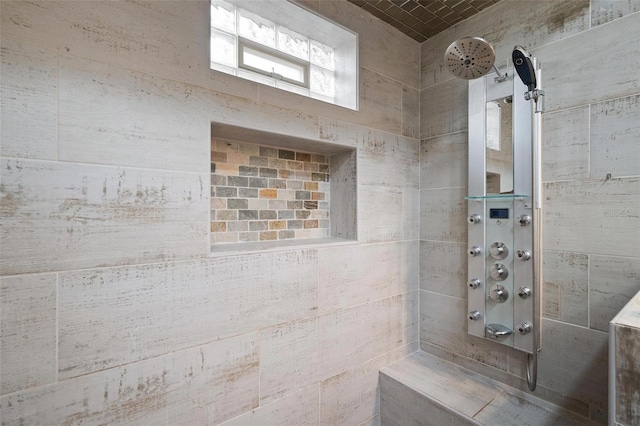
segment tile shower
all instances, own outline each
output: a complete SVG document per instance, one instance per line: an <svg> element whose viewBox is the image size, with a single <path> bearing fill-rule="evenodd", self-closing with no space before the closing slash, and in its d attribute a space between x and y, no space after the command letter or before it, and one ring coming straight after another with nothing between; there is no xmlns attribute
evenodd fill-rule
<svg viewBox="0 0 640 426"><path fill-rule="evenodd" d="M360 111L349 111L209 71L205 42L209 38L208 2L0 2L2 53L2 198L13 201L2 210L0 408L6 424L124 423L151 424L380 424L378 370L421 347L434 354L458 361L505 382L522 381L523 368L506 353L470 340L464 329L465 300L454 283L464 282L466 209L460 202L466 191L466 85L448 78L437 60L450 41L465 34L447 32L422 46L346 1L306 1L306 5L360 33ZM585 416L602 420L606 401L606 325L616 307L638 283L638 240L629 229L638 229L638 217L625 213L640 201L637 166L638 92L634 69L640 54L640 14L633 3L598 0L563 2L523 2L503 0L491 11L456 27L458 32L502 36L507 49L522 41L521 28L528 26L537 56L546 58L545 79L550 89L547 129L549 244L546 275L558 291L548 299L540 395ZM357 176L327 152L330 169L330 234L352 240L344 245L211 256L211 197L211 125L215 121L359 150L342 163L357 162ZM335 215L357 192L360 209ZM570 62L580 73L581 90L575 90L575 74L558 65ZM342 181L352 186L335 203ZM587 222L601 227L591 236Z"/></svg>
<svg viewBox="0 0 640 426"><path fill-rule="evenodd" d="M328 237L330 233L330 213L329 209L330 173L328 159L325 155L248 144L240 142L213 138L211 149L211 228L212 244L317 238Z"/></svg>

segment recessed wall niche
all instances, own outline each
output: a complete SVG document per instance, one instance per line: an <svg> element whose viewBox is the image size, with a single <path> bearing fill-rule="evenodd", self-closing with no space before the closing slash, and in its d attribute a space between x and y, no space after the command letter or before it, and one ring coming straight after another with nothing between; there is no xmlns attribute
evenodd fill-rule
<svg viewBox="0 0 640 426"><path fill-rule="evenodd" d="M210 225L212 254L322 243L343 242L356 239L356 149L339 145L213 122L211 128L211 214Z"/></svg>

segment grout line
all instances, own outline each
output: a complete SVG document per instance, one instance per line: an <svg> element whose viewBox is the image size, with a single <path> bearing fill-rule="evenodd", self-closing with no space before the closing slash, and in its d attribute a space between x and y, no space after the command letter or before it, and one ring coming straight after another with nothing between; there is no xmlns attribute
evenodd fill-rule
<svg viewBox="0 0 640 426"><path fill-rule="evenodd" d="M55 352L55 370L54 381L57 382L59 381L59 349L60 345L59 326L59 316L60 308L59 304L60 296L59 298L60 287L59 283L60 279L59 273L56 273L56 298L55 307L56 311L55 316Z"/></svg>
<svg viewBox="0 0 640 426"><path fill-rule="evenodd" d="M587 327L590 328L592 324L591 323L591 264L592 258L591 260L591 255L587 254Z"/></svg>

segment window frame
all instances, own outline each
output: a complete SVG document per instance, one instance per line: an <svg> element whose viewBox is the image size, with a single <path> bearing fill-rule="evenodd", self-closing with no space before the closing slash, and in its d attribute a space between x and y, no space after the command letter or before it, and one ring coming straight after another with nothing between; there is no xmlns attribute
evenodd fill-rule
<svg viewBox="0 0 640 426"><path fill-rule="evenodd" d="M306 89L310 89L310 62L285 53L253 41L238 35L237 38L237 64L238 68L257 73L282 81L299 86ZM244 58L245 48L253 50L259 53L273 58L277 62L286 63L302 68L304 81L300 82L277 73L264 70L260 68L254 67L245 63Z"/></svg>

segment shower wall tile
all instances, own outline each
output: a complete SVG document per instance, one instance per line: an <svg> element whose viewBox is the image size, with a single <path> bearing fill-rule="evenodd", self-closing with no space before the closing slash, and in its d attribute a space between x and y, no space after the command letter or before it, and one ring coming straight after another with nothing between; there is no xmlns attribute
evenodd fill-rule
<svg viewBox="0 0 640 426"><path fill-rule="evenodd" d="M328 312L395 295L407 293L418 289L418 267L419 263L418 240L409 242L396 242L327 248L318 250L318 304L320 313ZM352 285L356 281L359 285Z"/></svg>
<svg viewBox="0 0 640 426"><path fill-rule="evenodd" d="M403 233L402 240L420 240L420 189L403 189L402 211L403 217Z"/></svg>
<svg viewBox="0 0 640 426"><path fill-rule="evenodd" d="M420 152L420 189L433 189L455 187L467 187L468 181L468 139L467 132L458 132L423 140L421 141Z"/></svg>
<svg viewBox="0 0 640 426"><path fill-rule="evenodd" d="M208 252L208 229L207 222L209 206L207 183L207 175L175 172L25 160L3 159L2 164L2 197L10 202L2 212L3 227L2 232L3 247L0 262L0 272L4 275L75 269L112 265L194 258Z"/></svg>
<svg viewBox="0 0 640 426"><path fill-rule="evenodd" d="M314 385L323 378L320 363L320 351L319 346L321 342L318 330L318 317L312 317L267 328L260 330L260 405L268 404L299 389Z"/></svg>
<svg viewBox="0 0 640 426"><path fill-rule="evenodd" d="M367 144L376 142L370 142L370 140L384 140L386 132L360 126L336 119L327 118L319 116L319 140L328 142L334 144L352 147L357 147L359 143Z"/></svg>
<svg viewBox="0 0 640 426"><path fill-rule="evenodd" d="M222 423L221 426L262 426L271 425L275 426L280 425L317 425L319 417L319 406L318 402L319 394L319 385L316 383L301 390L286 396L266 405L262 405L249 412Z"/></svg>
<svg viewBox="0 0 640 426"><path fill-rule="evenodd" d="M492 44L496 52L496 66L503 68L511 58L511 53L515 44L523 45L527 49L533 50L541 46L556 42L589 29L590 0L561 1L521 2L517 0L501 0L500 2L474 16L463 23L457 24L433 37L421 45L422 55L421 67L422 83L421 88L424 89L454 77L444 64L444 52L452 42L463 37L474 36L482 37Z"/></svg>
<svg viewBox="0 0 640 426"><path fill-rule="evenodd" d="M359 83L359 110L355 111L347 109L264 85L260 85L260 100L266 104L299 111L312 111L319 116L347 122L353 124L396 134L402 134L402 84L398 81L365 68L360 68ZM275 130L279 133L284 132Z"/></svg>
<svg viewBox="0 0 640 426"><path fill-rule="evenodd" d="M398 241L402 239L403 235L403 193L402 189L360 185L358 189L358 206L357 210L358 218L358 240L365 243L392 241Z"/></svg>
<svg viewBox="0 0 640 426"><path fill-rule="evenodd" d="M636 12L640 11L640 1L636 0L621 1L601 0L591 0L591 24L593 27L604 24Z"/></svg>
<svg viewBox="0 0 640 426"><path fill-rule="evenodd" d="M589 178L589 107L579 107L571 109L547 113L543 114L543 127L544 131L543 146L543 181L551 181Z"/></svg>
<svg viewBox="0 0 640 426"><path fill-rule="evenodd" d="M95 7L80 7L66 1L47 1L27 4L2 2L2 34L3 44L8 43L59 53L67 53L112 64L209 89L218 90L248 99L258 99L258 84L249 82L221 73L212 71L209 66L209 3L188 2L178 7L173 2L156 2L145 5L125 2L111 3L107 2ZM165 36L172 33L170 40Z"/></svg>
<svg viewBox="0 0 640 426"><path fill-rule="evenodd" d="M466 194L466 188L450 188L445 189L421 190L420 202L421 206L421 239L426 240L445 241L462 243L466 241L467 235L467 224L466 220L467 212L467 206L464 197Z"/></svg>
<svg viewBox="0 0 640 426"><path fill-rule="evenodd" d="M421 344L432 345L463 357L471 358L476 361L503 371L507 371L508 363L508 347L501 345L497 345L490 341L472 336L467 333L467 300L434 293L429 291L420 290L420 334Z"/></svg>
<svg viewBox="0 0 640 426"><path fill-rule="evenodd" d="M383 299L324 315L319 317L320 359L325 379L347 369L355 367L370 359L374 358L388 352L389 348L397 348L418 340L419 336L418 319L419 304L418 291L413 291L406 294Z"/></svg>
<svg viewBox="0 0 640 426"><path fill-rule="evenodd" d="M359 91L359 113L355 122L364 126L386 131L397 134L402 134L402 86L400 82L369 69L361 67L359 77L360 84Z"/></svg>
<svg viewBox="0 0 640 426"><path fill-rule="evenodd" d="M542 350L538 356L538 383L543 386L576 399L601 407L607 407L607 390L608 334L602 332L543 318L542 325Z"/></svg>
<svg viewBox="0 0 640 426"><path fill-rule="evenodd" d="M419 139L420 137L420 91L416 89L403 85L402 88L402 135L412 138Z"/></svg>
<svg viewBox="0 0 640 426"><path fill-rule="evenodd" d="M467 299L467 261L468 257L466 244L440 241L420 241L420 289L463 299Z"/></svg>
<svg viewBox="0 0 640 426"><path fill-rule="evenodd" d="M160 355L165 352L203 344L210 341L309 316L317 311L317 255L315 251L288 251L239 257L226 257L208 261L161 264L61 273L59 288L59 373L61 378L68 378Z"/></svg>
<svg viewBox="0 0 640 426"><path fill-rule="evenodd" d="M359 61L361 66L382 74L411 87L419 89L420 44L383 22L358 8L349 2L341 1L320 1L320 13L358 33L359 37Z"/></svg>
<svg viewBox="0 0 640 426"><path fill-rule="evenodd" d="M260 403L268 403L302 388L360 365L366 361L388 352L390 347L397 348L418 340L418 295L415 291L404 295L396 296L367 303L311 318L279 325L260 330Z"/></svg>
<svg viewBox="0 0 640 426"><path fill-rule="evenodd" d="M583 252L587 249L593 254L640 257L640 241L635 230L640 229L640 178L614 179L609 180L575 181L548 183L544 185L544 234L545 248L556 251Z"/></svg>
<svg viewBox="0 0 640 426"><path fill-rule="evenodd" d="M640 14L636 13L617 20L614 31L603 25L568 38L559 43L551 44L531 52L536 56L544 59L544 86L546 93L554 93L545 101L548 112L626 96L638 93L640 86L637 76L637 71L640 66L640 46L636 41L640 35ZM579 79L576 74L567 70L567 63L574 70L579 70ZM588 46L588 53L585 53L585 46Z"/></svg>
<svg viewBox="0 0 640 426"><path fill-rule="evenodd" d="M57 282L55 274L43 274L39 275L26 275L0 278L0 394L6 394L54 382L56 378L56 288Z"/></svg>
<svg viewBox="0 0 640 426"><path fill-rule="evenodd" d="M609 331L609 323L614 317L629 301L634 295L640 291L640 258L631 258L600 256L591 256L589 272L590 280L590 327L605 332Z"/></svg>
<svg viewBox="0 0 640 426"><path fill-rule="evenodd" d="M544 277L542 302L543 302L542 312L545 317L587 327L589 312L589 257L584 254L562 252L544 251Z"/></svg>
<svg viewBox="0 0 640 426"><path fill-rule="evenodd" d="M0 398L3 421L9 424L72 424L80 422L91 424L216 424L258 407L258 343L256 334L252 333L211 343L179 352L174 352L131 365L106 370L53 384L11 394Z"/></svg>
<svg viewBox="0 0 640 426"><path fill-rule="evenodd" d="M125 69L117 66L65 55L60 58L59 154L61 160L68 161L175 170L206 172L208 168L208 148L203 142L209 138L209 125L198 112L197 97L191 97L193 90L187 85Z"/></svg>
<svg viewBox="0 0 640 426"><path fill-rule="evenodd" d="M2 128L0 139L0 150L3 156L42 159L56 159L57 155L56 125L57 115L57 59L55 54L37 49L32 50L20 45L10 48L3 41L3 48L0 52L0 95L0 124ZM5 25L3 12L1 24Z"/></svg>
<svg viewBox="0 0 640 426"><path fill-rule="evenodd" d="M591 166L590 170L592 178L601 178L609 173L615 176L635 176L640 175L640 149L637 144L640 139L640 94L632 96L591 105L590 136L590 150Z"/></svg>
<svg viewBox="0 0 640 426"><path fill-rule="evenodd" d="M453 79L431 87L422 90L420 95L421 103L421 126L420 135L422 139L426 139L447 134L463 131L468 128L468 113L467 109L468 99L468 82L460 79Z"/></svg>
<svg viewBox="0 0 640 426"><path fill-rule="evenodd" d="M358 176L360 185L412 188L418 189L419 184L419 144L418 140L386 133L378 132L358 141Z"/></svg>
<svg viewBox="0 0 640 426"><path fill-rule="evenodd" d="M378 382L380 369L406 356L417 349L417 345L410 344L389 352L343 372L321 382L320 393L320 425L360 425L376 417L379 413L379 389Z"/></svg>
<svg viewBox="0 0 640 426"><path fill-rule="evenodd" d="M358 148L358 178L361 185L418 188L419 172L419 145L418 140L390 133L352 125L344 122L320 117L319 122L319 136L320 140Z"/></svg>

